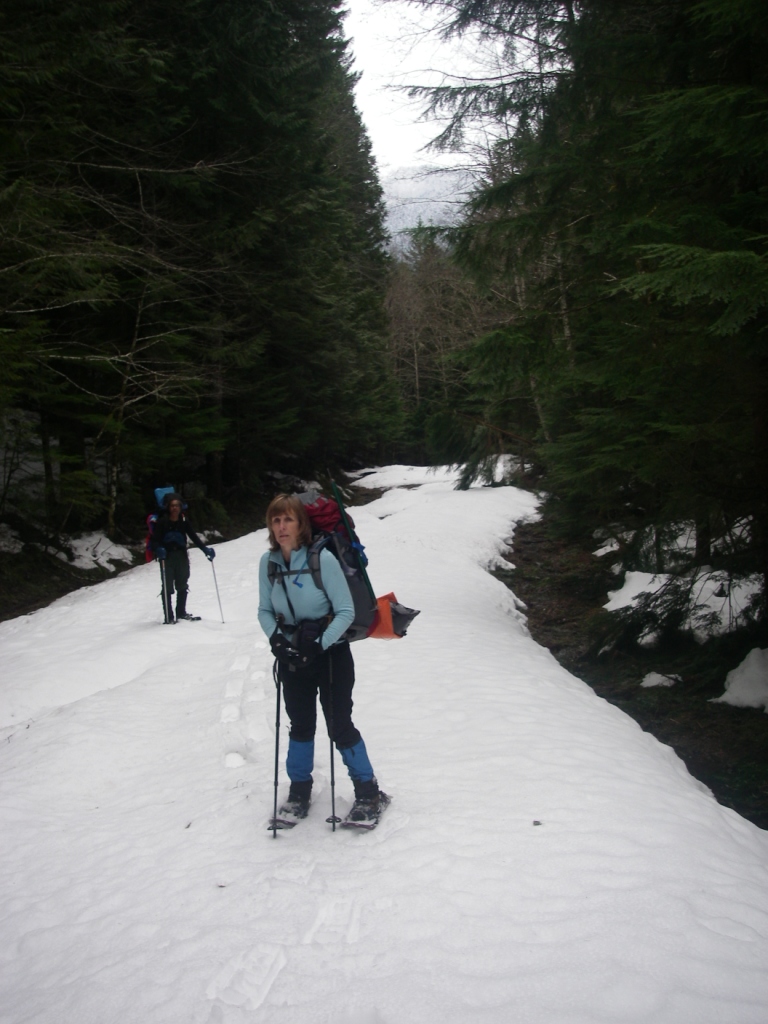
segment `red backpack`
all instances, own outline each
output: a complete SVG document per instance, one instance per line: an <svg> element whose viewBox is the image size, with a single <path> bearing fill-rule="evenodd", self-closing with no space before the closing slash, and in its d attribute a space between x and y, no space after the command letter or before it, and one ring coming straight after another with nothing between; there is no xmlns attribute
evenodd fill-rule
<svg viewBox="0 0 768 1024"><path fill-rule="evenodd" d="M405 635L409 625L419 612L399 604L394 594L376 598L366 571L368 562L363 546L354 530L354 524L342 505L337 487L332 484L338 501L313 491L297 495L305 506L313 532L312 541L308 549L308 567L315 585L327 595L320 570L320 552L326 548L336 557L344 573L354 605L355 615L353 622L340 639L351 642L369 637L388 639L400 638ZM273 584L288 573L271 559L268 566L268 577Z"/></svg>

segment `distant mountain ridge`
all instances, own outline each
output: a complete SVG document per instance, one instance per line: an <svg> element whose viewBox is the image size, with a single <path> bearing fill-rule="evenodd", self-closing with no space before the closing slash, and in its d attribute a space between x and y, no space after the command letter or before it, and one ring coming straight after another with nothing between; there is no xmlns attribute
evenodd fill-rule
<svg viewBox="0 0 768 1024"><path fill-rule="evenodd" d="M454 223L458 218L470 184L471 174L468 168L432 169L424 165L398 168L384 175L381 180L386 206L386 225L395 243L398 236L421 223L428 225L449 225Z"/></svg>

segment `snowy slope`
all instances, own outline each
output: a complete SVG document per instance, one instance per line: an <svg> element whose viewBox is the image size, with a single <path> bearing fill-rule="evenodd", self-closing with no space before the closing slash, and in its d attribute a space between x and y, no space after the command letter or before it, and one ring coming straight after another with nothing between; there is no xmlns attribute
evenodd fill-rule
<svg viewBox="0 0 768 1024"><path fill-rule="evenodd" d="M226 624L221 624L210 567L193 551L191 607L204 621L162 627L156 566L141 567L1 626L0 767L2 819L0 1023L5 1024L555 1024L763 1024L768 1018L768 836L715 801L672 752L562 669L528 634L512 594L483 569L498 560L516 521L535 512L532 496L508 487L454 492L450 476L394 466L365 480L395 488L354 515L368 550L374 587L422 610L404 641L358 643L355 717L392 805L373 834L331 833L327 742L319 735L314 804L307 820L275 840L265 827L273 799L275 695L268 647L256 621L258 559L265 546L265 531L217 547L216 566ZM337 806L349 807L351 787L337 758Z"/></svg>

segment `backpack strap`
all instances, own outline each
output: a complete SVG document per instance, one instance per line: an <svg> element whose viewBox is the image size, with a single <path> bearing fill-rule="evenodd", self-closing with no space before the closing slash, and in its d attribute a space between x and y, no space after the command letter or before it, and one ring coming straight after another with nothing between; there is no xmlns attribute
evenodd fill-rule
<svg viewBox="0 0 768 1024"><path fill-rule="evenodd" d="M333 548L336 559L346 578L354 576L356 571L347 561L340 536L337 532L321 534L314 542L308 550L308 564L315 586L323 592L331 604L330 598L323 583L320 565L320 554L322 550ZM352 548L358 547L362 552L362 545L351 543Z"/></svg>
<svg viewBox="0 0 768 1024"><path fill-rule="evenodd" d="M306 567L301 569L285 569L281 567L275 562L271 560L268 563L268 580L273 585L277 582L284 583L284 577L289 575L296 576L310 574L312 571L310 567Z"/></svg>
<svg viewBox="0 0 768 1024"><path fill-rule="evenodd" d="M273 586L279 581L282 585L291 614L294 619L294 623L285 623L286 626L297 628L299 623L295 610L291 601L285 578L287 575L296 576L310 574L316 586L323 591L330 604L330 601L323 585L319 562L319 551L313 551L315 544L309 549L307 567L296 570L285 569L271 559L268 562L268 579Z"/></svg>
<svg viewBox="0 0 768 1024"><path fill-rule="evenodd" d="M320 552L327 544L328 536L321 536L311 544L308 550L308 567L312 577L313 582L317 588L322 591L331 606L332 604L323 583L320 562Z"/></svg>

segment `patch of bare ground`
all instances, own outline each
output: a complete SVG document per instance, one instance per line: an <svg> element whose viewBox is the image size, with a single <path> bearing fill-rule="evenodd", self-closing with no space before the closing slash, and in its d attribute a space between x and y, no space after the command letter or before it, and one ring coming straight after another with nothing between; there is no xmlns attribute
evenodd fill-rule
<svg viewBox="0 0 768 1024"><path fill-rule="evenodd" d="M495 572L526 605L529 630L536 641L549 649L566 669L590 685L597 694L623 710L660 741L674 748L693 776L707 785L719 801L762 828L768 828L768 715L764 711L710 702L723 693L725 676L755 646L768 646L766 635L734 636L699 644L684 635L653 650L631 645L602 652L609 616L603 609L608 590L617 589L617 578L588 548L556 536L545 519L516 528L513 551L509 556L516 569ZM642 688L640 682L651 671L682 677L671 687Z"/></svg>

